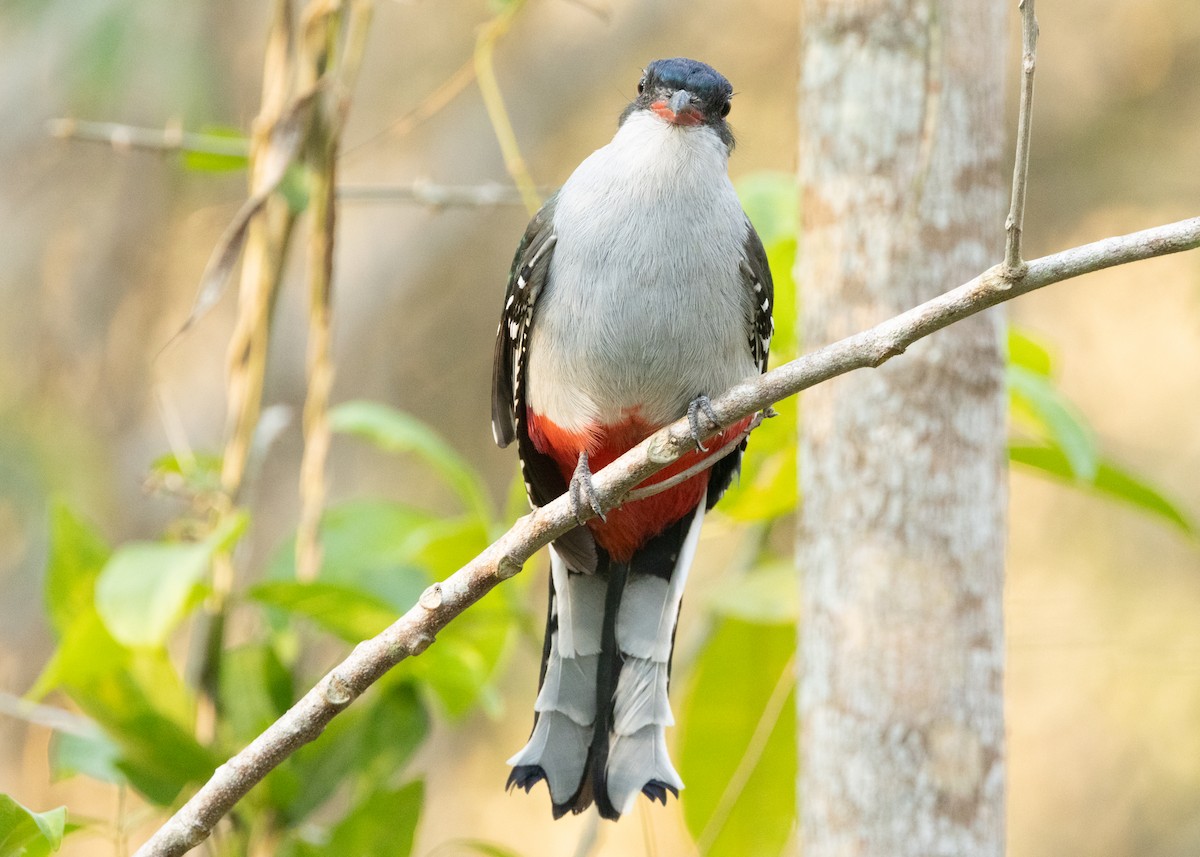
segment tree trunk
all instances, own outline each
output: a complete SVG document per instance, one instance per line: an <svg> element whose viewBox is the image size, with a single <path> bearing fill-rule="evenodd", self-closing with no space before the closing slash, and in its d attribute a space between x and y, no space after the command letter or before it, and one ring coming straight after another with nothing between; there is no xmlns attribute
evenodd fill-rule
<svg viewBox="0 0 1200 857"><path fill-rule="evenodd" d="M1005 847L1002 594L1006 472L1002 316L994 309L944 330L875 371L857 372L807 392L803 401L801 465L803 512L798 555L804 593L800 667L801 773L799 783L802 846L805 857L1001 856ZM994 0L803 0L800 159L802 214L800 267L806 351L855 332L960 283L1003 258L1003 153L1006 7Z"/></svg>

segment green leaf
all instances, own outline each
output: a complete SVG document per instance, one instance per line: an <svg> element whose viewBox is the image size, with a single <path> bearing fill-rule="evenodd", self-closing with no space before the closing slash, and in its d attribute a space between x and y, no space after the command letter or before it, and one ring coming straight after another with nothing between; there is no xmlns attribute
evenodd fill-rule
<svg viewBox="0 0 1200 857"><path fill-rule="evenodd" d="M320 537L324 552L324 559L320 573L322 582L363 591L391 606L395 615L407 610L431 581L428 574L420 567L416 556L424 542L420 534L425 527L435 524L439 519L428 512L388 501L361 500L339 504L328 509L322 519ZM271 580L292 580L294 576L294 539L288 541L277 553L266 576Z"/></svg>
<svg viewBox="0 0 1200 857"><path fill-rule="evenodd" d="M185 614L201 599L200 584L208 569L212 554L211 545L204 543L131 542L119 547L101 573L96 588L96 606L109 629L118 640L129 646L161 646Z"/></svg>
<svg viewBox="0 0 1200 857"><path fill-rule="evenodd" d="M388 603L366 591L348 586L318 581L307 583L281 581L261 584L252 588L248 594L254 600L312 620L320 627L351 643L356 643L375 636L397 619L400 614Z"/></svg>
<svg viewBox="0 0 1200 857"><path fill-rule="evenodd" d="M202 138L195 143L193 148L184 148L181 153L182 162L186 169L204 172L225 172L245 169L248 165L249 157L249 141L240 129L226 126L208 126L201 129Z"/></svg>
<svg viewBox="0 0 1200 857"><path fill-rule="evenodd" d="M405 660L400 669L417 678L434 693L447 714L452 717L460 717L466 714L478 703L492 716L498 715L500 708L499 697L491 682L515 626L514 612L500 587L496 587L439 634L436 642L419 657Z"/></svg>
<svg viewBox="0 0 1200 857"><path fill-rule="evenodd" d="M759 623L773 623L796 622L799 617L799 596L797 574L794 564L784 561L778 561L753 570L746 574L718 581L709 594L709 605L711 610L718 615Z"/></svg>
<svg viewBox="0 0 1200 857"><path fill-rule="evenodd" d="M1010 461L1030 468L1068 483L1090 488L1101 495L1114 499L1166 521L1192 536L1198 535L1195 523L1174 504L1148 483L1108 460L1100 460L1093 479L1086 480L1079 478L1067 456L1062 450L1052 446L1013 444L1009 448Z"/></svg>
<svg viewBox="0 0 1200 857"><path fill-rule="evenodd" d="M780 517L793 511L798 502L797 469L797 398L793 397L776 404L778 416L768 421L753 433L743 460L742 471L716 507L723 514L740 521L762 521Z"/></svg>
<svg viewBox="0 0 1200 857"><path fill-rule="evenodd" d="M377 685L376 692L331 722L318 742L305 746L269 775L264 785L272 805L279 809L289 825L297 825L321 806L342 786L357 795L374 792L391 782L409 761L428 735L431 720L411 679L398 678L394 672Z"/></svg>
<svg viewBox="0 0 1200 857"><path fill-rule="evenodd" d="M248 519L244 512L225 516L212 534L202 542L188 543L156 542L132 542L121 546L111 557L100 574L95 593L96 607L115 637L128 646L161 646L188 612L201 601L204 593L202 585L214 552L230 550L245 531Z"/></svg>
<svg viewBox="0 0 1200 857"><path fill-rule="evenodd" d="M293 162L289 163L276 191L285 201L291 214L297 216L301 214L307 209L310 197L307 170Z"/></svg>
<svg viewBox="0 0 1200 857"><path fill-rule="evenodd" d="M530 504L519 466L515 466L512 480L510 480L503 507L503 521L514 521L530 511Z"/></svg>
<svg viewBox="0 0 1200 857"><path fill-rule="evenodd" d="M151 474L162 477L172 476L189 479L199 479L202 483L196 487L208 488L218 488L223 458L218 454L203 452L195 452L182 458L176 452L169 452L160 456L151 463L150 470Z"/></svg>
<svg viewBox="0 0 1200 857"><path fill-rule="evenodd" d="M736 188L743 207L765 246L789 240L794 241L798 230L798 189L796 176L792 173L768 171L749 174L737 182Z"/></svg>
<svg viewBox="0 0 1200 857"><path fill-rule="evenodd" d="M280 660L273 646L263 643L250 643L227 650L222 656L219 674L219 692L222 716L221 725L229 734L230 743L242 746L262 732L291 706L294 694L291 674Z"/></svg>
<svg viewBox="0 0 1200 857"><path fill-rule="evenodd" d="M92 609L96 580L110 553L108 546L94 530L80 519L64 504L55 501L51 508L50 537L50 553L46 576L46 594L47 610L52 625L61 639L78 616Z"/></svg>
<svg viewBox="0 0 1200 857"><path fill-rule="evenodd" d="M217 761L192 737L192 720L195 703L162 646L127 647L113 636L94 605L104 574L100 569L105 553L97 538L60 507L54 512L54 545L48 579L48 603L63 619L60 645L28 696L35 700L60 687L102 728L110 740L57 736L51 752L56 777L78 772L109 781L126 779L149 800L160 805L170 804L186 784L208 777ZM217 541L228 541L238 525L231 523L213 537Z"/></svg>
<svg viewBox="0 0 1200 857"><path fill-rule="evenodd" d="M1096 476L1099 465L1099 454L1093 433L1082 417L1070 403L1066 401L1049 378L1021 366L1010 365L1007 372L1008 384L1015 416L1023 418L1065 455L1075 476L1085 482L1091 482Z"/></svg>
<svg viewBox="0 0 1200 857"><path fill-rule="evenodd" d="M467 510L478 516L481 521L491 521L492 513L486 488L478 474L456 451L428 426L410 415L380 403L360 400L343 403L331 410L329 417L331 430L362 437L388 453L412 452L432 467L457 494Z"/></svg>
<svg viewBox="0 0 1200 857"><path fill-rule="evenodd" d="M775 332L772 339L770 364L775 367L798 356L798 344L795 329L797 292L793 274L795 265L798 230L798 190L794 174L768 171L747 176L738 182L737 189L744 208L763 242L774 283L774 312Z"/></svg>
<svg viewBox="0 0 1200 857"><path fill-rule="evenodd" d="M729 618L720 620L698 661L684 701L681 722L680 770L687 787L681 794L685 821L703 855L745 857L775 857L782 852L795 819L796 735L792 660L795 649L795 625L787 624L766 625Z"/></svg>
<svg viewBox="0 0 1200 857"><path fill-rule="evenodd" d="M430 728L430 717L413 683L407 680L390 682L383 686L375 703L368 708L367 715L357 732L358 744L357 775L373 788L386 782L410 760L427 736Z"/></svg>
<svg viewBox="0 0 1200 857"><path fill-rule="evenodd" d="M451 853L462 852L473 853L487 857L522 857L519 853L511 849L486 841L475 839L453 839L444 843L438 850L444 848Z"/></svg>
<svg viewBox="0 0 1200 857"><path fill-rule="evenodd" d="M365 857L385 854L391 857L407 857L411 852L417 824L421 813L424 795L423 782L417 781L395 790L380 789L359 802L334 828L323 853L351 857Z"/></svg>
<svg viewBox="0 0 1200 857"><path fill-rule="evenodd" d="M1019 366L1036 374L1050 378L1053 374L1053 362L1049 351L1045 345L1038 341L1026 332L1014 327L1009 327L1007 336L1009 360L1011 365Z"/></svg>
<svg viewBox="0 0 1200 857"><path fill-rule="evenodd" d="M65 806L41 813L31 811L5 794L0 794L0 857L42 857L60 849L63 837L66 815Z"/></svg>
<svg viewBox="0 0 1200 857"><path fill-rule="evenodd" d="M121 750L115 766L145 798L159 805L169 805L185 785L207 778L218 761L194 739L190 728L194 704L163 648L127 648L114 638L94 609L83 614L73 624L30 694L35 699L55 688L63 688L87 715L97 722Z"/></svg>
<svg viewBox="0 0 1200 857"><path fill-rule="evenodd" d="M320 580L307 584L279 578L291 576L292 552L285 547L268 575L274 581L251 589L250 598L309 619L348 642L358 642L380 632L415 604L426 587L457 569L487 546L489 537L480 519L474 516L446 520L398 504L379 501L359 501L330 509L321 527L325 558ZM512 631L514 611L504 593L492 591L440 634L437 643L419 658L404 661L398 673L419 678L452 717L467 713L481 698L486 708L495 711L499 701L490 681Z"/></svg>
<svg viewBox="0 0 1200 857"><path fill-rule="evenodd" d="M491 540L484 522L473 515L449 519L435 519L424 525L414 527L405 543L409 559L418 564L434 579L442 579L465 565L489 546Z"/></svg>
<svg viewBox="0 0 1200 857"><path fill-rule="evenodd" d="M56 731L51 738L49 757L52 781L57 781L81 774L88 776L99 781L114 784L125 784L129 781L119 768L121 751L118 745L103 734L88 736Z"/></svg>
<svg viewBox="0 0 1200 857"><path fill-rule="evenodd" d="M773 314L775 330L771 345L770 364L773 368L798 356L798 343L795 331L796 307L796 288L793 276L797 242L797 188L793 174L768 172L747 176L737 186L742 203L763 242L775 286ZM748 452L744 457L740 477L722 499L719 508L722 513L740 521L760 521L774 519L793 512L797 502L797 426L798 400L792 397L774 406L779 416L758 429L750 439Z"/></svg>

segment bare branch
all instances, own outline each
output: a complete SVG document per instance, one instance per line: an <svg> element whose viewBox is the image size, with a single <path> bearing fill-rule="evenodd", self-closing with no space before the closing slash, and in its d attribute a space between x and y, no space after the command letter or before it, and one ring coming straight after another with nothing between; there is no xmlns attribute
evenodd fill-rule
<svg viewBox="0 0 1200 857"><path fill-rule="evenodd" d="M184 131L179 124L169 124L161 129L138 127L109 122L100 122L69 118L55 118L46 123L47 132L52 136L61 139L104 144L121 151L136 149L168 153L175 152L188 152L229 157L248 157L250 144L244 139Z"/></svg>
<svg viewBox="0 0 1200 857"><path fill-rule="evenodd" d="M515 575L536 551L577 524L565 495L519 519L503 537L449 578L428 588L414 607L381 634L358 645L350 655L252 743L215 771L210 780L136 853L135 857L177 857L204 840L218 822L250 789L300 746L317 738L328 722L402 659L420 654L449 622L502 581ZM721 425L730 425L800 391L855 369L875 367L904 352L911 343L966 317L1039 288L1100 269L1200 247L1200 216L1187 220L1089 244L1029 262L1023 275L1012 276L999 264L962 285L874 327L834 343L733 388L711 401ZM696 448L687 419L682 418L639 444L593 477L597 496L604 508L620 506L639 483Z"/></svg>
<svg viewBox="0 0 1200 857"><path fill-rule="evenodd" d="M90 739L103 737L104 733L100 726L89 718L67 710L34 702L4 691L0 691L0 715L4 715L62 733Z"/></svg>
<svg viewBox="0 0 1200 857"><path fill-rule="evenodd" d="M647 498L659 494L684 482L714 465L718 461L729 455L748 438L749 434L762 423L765 415L761 412L754 415L749 425L735 437L716 450L711 452L691 466L668 478L635 489L627 494L624 499L626 503Z"/></svg>
<svg viewBox="0 0 1200 857"><path fill-rule="evenodd" d="M1021 246L1026 195L1032 123L1032 106L1034 77L1036 62L1036 46L1039 30L1034 11L1035 0L1020 0L1019 7L1022 13L1022 87L1020 100L1011 205L1005 224L1007 235L1004 269L1007 276L1019 276L1024 270L1024 262L1021 255Z"/></svg>
<svg viewBox="0 0 1200 857"><path fill-rule="evenodd" d="M479 207L524 205L524 199L519 188L495 182L489 182L477 185L440 185L425 179L418 179L409 184L371 185L341 185L338 189L338 199L344 203L365 203L369 202L390 203L398 202L422 204L437 208L462 207ZM536 187L537 194L544 198L554 192L554 188Z"/></svg>
<svg viewBox="0 0 1200 857"><path fill-rule="evenodd" d="M231 157L250 157L250 144L244 139L184 131L179 125L170 125L161 129L106 122L98 122L64 117L51 120L46 125L48 135L59 139L109 145L118 151L144 150L165 153L181 152ZM342 185L337 188L338 199L343 202L417 203L434 207L473 207L525 205L521 189L497 182L487 182L476 185L440 185L425 179L418 179L408 184ZM533 189L537 196L544 198L552 194L556 188L538 186ZM224 238L217 246L229 251L241 247ZM247 218L243 213L234 219L235 224ZM338 89L345 91L344 83Z"/></svg>

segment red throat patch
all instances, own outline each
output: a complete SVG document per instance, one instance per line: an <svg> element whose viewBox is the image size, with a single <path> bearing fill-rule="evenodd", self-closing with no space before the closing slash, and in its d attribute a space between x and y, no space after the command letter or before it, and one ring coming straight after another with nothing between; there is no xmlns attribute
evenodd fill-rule
<svg viewBox="0 0 1200 857"><path fill-rule="evenodd" d="M703 123L703 115L693 107L687 107L678 113L672 111L664 100L654 101L650 106L652 111L657 115L672 124L683 126L695 126Z"/></svg>
<svg viewBox="0 0 1200 857"><path fill-rule="evenodd" d="M692 511L705 498L710 472L705 470L680 484L651 497L629 503L608 513L606 522L595 518L586 523L597 542L617 562L627 562L638 548ZM648 424L635 413L620 422L605 426L591 426L581 433L566 430L530 411L528 415L529 435L536 449L554 460L565 482L569 483L581 452L587 451L592 472L597 472L663 426ZM700 461L708 453L694 451L646 480L642 485L655 484L683 471ZM711 438L707 444L710 451L718 449L744 431L751 421L749 417Z"/></svg>

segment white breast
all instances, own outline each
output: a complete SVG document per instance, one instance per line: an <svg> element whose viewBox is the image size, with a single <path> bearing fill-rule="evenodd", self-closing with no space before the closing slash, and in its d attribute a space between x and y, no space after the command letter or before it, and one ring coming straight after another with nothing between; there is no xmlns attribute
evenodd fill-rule
<svg viewBox="0 0 1200 857"><path fill-rule="evenodd" d="M699 394L714 395L757 372L748 347L752 308L739 271L748 224L727 174L727 149L712 129L675 127L647 112L631 114L611 142L583 162L561 189L553 221L557 240L546 287L537 300L527 362L529 406L567 430L614 422L638 408L644 420L660 425L681 416L689 402Z"/></svg>

